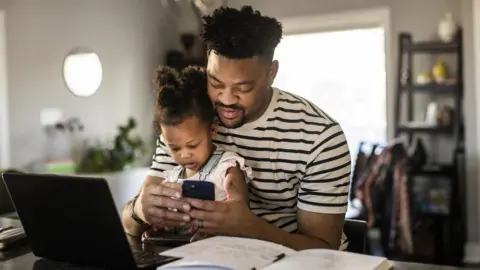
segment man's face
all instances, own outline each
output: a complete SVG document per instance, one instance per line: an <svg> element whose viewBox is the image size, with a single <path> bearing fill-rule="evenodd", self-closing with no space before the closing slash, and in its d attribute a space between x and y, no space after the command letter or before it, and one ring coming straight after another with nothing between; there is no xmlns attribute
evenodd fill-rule
<svg viewBox="0 0 480 270"><path fill-rule="evenodd" d="M272 83L277 70L272 71L272 66L265 63L259 57L255 57L247 59L230 59L217 54L211 51L208 58L207 71L209 96L216 108L219 120L225 127L232 128L236 128L259 118L270 102L268 88Z"/></svg>

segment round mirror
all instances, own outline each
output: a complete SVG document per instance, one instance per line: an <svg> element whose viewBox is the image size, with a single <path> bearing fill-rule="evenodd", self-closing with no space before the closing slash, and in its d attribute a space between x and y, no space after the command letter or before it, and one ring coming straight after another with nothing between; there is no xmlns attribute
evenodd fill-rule
<svg viewBox="0 0 480 270"><path fill-rule="evenodd" d="M63 74L66 85L75 96L86 97L93 95L97 90L102 82L103 70L100 59L96 53L89 49L81 48L77 48L70 52L65 59L63 65Z"/></svg>

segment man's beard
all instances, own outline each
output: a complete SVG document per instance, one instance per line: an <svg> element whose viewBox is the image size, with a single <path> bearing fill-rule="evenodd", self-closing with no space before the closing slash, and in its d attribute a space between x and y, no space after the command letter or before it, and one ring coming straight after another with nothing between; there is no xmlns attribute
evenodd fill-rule
<svg viewBox="0 0 480 270"><path fill-rule="evenodd" d="M221 125L222 125L228 128L232 128L233 129L238 128L244 125L246 121L245 120L245 111L244 107L237 105L225 105L219 102L217 102L213 105L215 106L215 111L217 115L217 118ZM219 113L219 108L223 108L230 109L238 111L241 111L241 115L237 122L233 123L226 123L222 118Z"/></svg>

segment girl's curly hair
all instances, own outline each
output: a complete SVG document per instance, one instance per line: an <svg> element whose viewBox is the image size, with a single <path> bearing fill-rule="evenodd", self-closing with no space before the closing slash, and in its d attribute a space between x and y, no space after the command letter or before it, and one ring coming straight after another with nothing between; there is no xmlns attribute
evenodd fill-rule
<svg viewBox="0 0 480 270"><path fill-rule="evenodd" d="M212 124L215 116L213 106L208 95L206 71L202 68L197 66L189 66L180 71L174 69L169 67L161 67L156 71L154 80L156 95L156 106L155 121L157 125L177 125L181 123L188 117L195 116L203 122L208 125Z"/></svg>

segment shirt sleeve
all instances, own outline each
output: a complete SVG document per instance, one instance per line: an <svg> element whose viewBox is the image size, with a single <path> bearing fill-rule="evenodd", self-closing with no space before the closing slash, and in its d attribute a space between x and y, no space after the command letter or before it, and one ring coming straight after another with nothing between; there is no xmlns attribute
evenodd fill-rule
<svg viewBox="0 0 480 270"><path fill-rule="evenodd" d="M301 181L298 196L297 208L307 211L320 213L343 214L347 211L349 189L350 185L351 159L348 145L344 133L339 124L334 124L329 126L323 131L315 142L311 152L309 161L307 163L304 176Z"/></svg>
<svg viewBox="0 0 480 270"><path fill-rule="evenodd" d="M170 171L177 165L171 156L170 157L169 151L163 141L163 136L158 136L156 143L156 150L153 156L152 160L152 164L147 174L150 176L165 178L166 172Z"/></svg>
<svg viewBox="0 0 480 270"><path fill-rule="evenodd" d="M228 169L232 167L239 165L240 169L244 174L246 183L249 183L250 180L253 179L252 168L245 164L245 159L241 157L236 153L232 152L225 152L222 156L217 165L215 169L212 173L215 180L222 184L220 185L224 188L224 182L226 175Z"/></svg>
<svg viewBox="0 0 480 270"><path fill-rule="evenodd" d="M245 163L245 159L241 157L236 153L232 152L225 152L222 156L217 165L212 173L211 181L215 184L216 188L216 200L225 200L227 197L225 184L225 180L228 169L232 167L236 167L238 163L238 165L244 174L247 185L251 179L253 179L252 171L251 167L248 167Z"/></svg>

